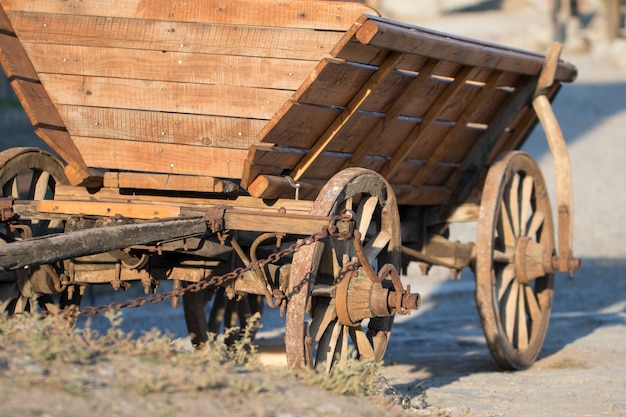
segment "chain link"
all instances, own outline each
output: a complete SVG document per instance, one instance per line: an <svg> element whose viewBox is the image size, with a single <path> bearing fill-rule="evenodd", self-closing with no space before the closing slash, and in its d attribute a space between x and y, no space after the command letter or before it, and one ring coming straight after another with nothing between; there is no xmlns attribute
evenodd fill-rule
<svg viewBox="0 0 626 417"><path fill-rule="evenodd" d="M239 267L225 274L213 277L209 280L197 282L189 285L184 288L176 288L171 291L128 300L123 302L113 302L109 304L100 306L86 306L79 310L78 313L87 316L92 316L109 311L118 311L124 308L137 308L149 303L156 304L174 297L179 297L187 293L199 292L208 288L220 286L243 275L244 273L262 268L268 264L277 262L283 258L293 254L304 246L310 245L320 240L325 238L329 235L328 228L323 228L322 230L302 239L298 239L295 243L281 251L270 254L267 258L251 263L245 267Z"/></svg>

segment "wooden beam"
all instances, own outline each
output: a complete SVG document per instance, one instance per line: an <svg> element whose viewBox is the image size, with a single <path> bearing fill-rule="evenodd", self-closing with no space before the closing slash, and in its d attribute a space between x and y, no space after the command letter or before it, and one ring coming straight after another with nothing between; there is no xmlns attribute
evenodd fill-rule
<svg viewBox="0 0 626 417"><path fill-rule="evenodd" d="M42 85L38 83L19 79L14 79L11 84L24 110L33 126L39 127L59 129L64 129L64 124L46 91Z"/></svg>
<svg viewBox="0 0 626 417"><path fill-rule="evenodd" d="M145 20L133 18L114 18L110 16L96 16L51 14L45 15L46 25L41 25L42 13L18 12L9 12L13 25L23 43L78 45L127 49L130 54L134 50L163 51L167 54L172 52L252 56L257 57L311 60L316 61L328 56L328 52L342 36L342 32L288 29L278 27L238 26L213 24L208 21L200 23L188 22L172 22L165 20ZM103 9L108 13L112 8L107 6Z"/></svg>
<svg viewBox="0 0 626 417"><path fill-rule="evenodd" d="M87 3L77 3L60 0L48 0L40 2L31 2L20 0L3 0L3 7L8 11L23 11L43 13L72 15L77 14L115 18L158 20L171 23L176 22L193 22L202 23L211 22L226 25L253 26L268 26L345 31L362 13L377 14L376 11L359 2L340 2L296 0L277 2L273 0L256 0L252 3L247 0L212 0L177 2L173 3L169 0L152 0L145 4L136 0L116 0L114 8L108 0L91 0Z"/></svg>
<svg viewBox="0 0 626 417"><path fill-rule="evenodd" d="M544 62L544 57L540 54L536 54L512 48L443 33L415 26L390 21L380 18L372 17L362 24L356 34L356 38L364 44L411 54L424 55L431 58L454 62L469 66L479 66L504 71L510 71L535 76L539 74ZM555 76L556 80L571 82L576 78L577 70L572 64L560 62Z"/></svg>
<svg viewBox="0 0 626 417"><path fill-rule="evenodd" d="M24 80L33 81L37 82L39 80L36 72L32 65L28 55L26 53L20 42L16 37L0 32L0 63L6 75L10 80L18 78Z"/></svg>

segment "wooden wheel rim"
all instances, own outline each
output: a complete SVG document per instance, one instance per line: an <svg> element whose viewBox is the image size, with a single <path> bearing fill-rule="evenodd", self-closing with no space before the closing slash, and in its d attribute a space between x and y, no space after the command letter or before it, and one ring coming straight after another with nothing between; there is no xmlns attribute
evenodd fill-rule
<svg viewBox="0 0 626 417"><path fill-rule="evenodd" d="M8 196L30 199L35 201L53 198L56 185L69 183L60 162L50 154L36 148L11 148L0 153L0 191L3 197ZM2 283L0 287L0 312L9 311L16 312L32 311L36 308L35 297L29 289L28 276L26 272L22 272L18 281ZM61 222L38 221L30 224L34 236L60 231ZM51 301L48 296L39 299L39 305L49 305ZM25 187L20 183L24 181L28 182ZM30 171L30 175L22 175Z"/></svg>
<svg viewBox="0 0 626 417"><path fill-rule="evenodd" d="M517 242L523 237L528 237L548 247L554 247L554 235L551 208L544 180L539 168L530 155L519 151L505 153L493 164L488 173L483 191L478 226L476 268L476 302L487 344L494 359L503 369L525 369L534 362L543 344L547 330L553 297L553 274L547 274L534 280L529 284L518 281L515 275L515 262L494 261L495 250L508 254L514 253Z"/></svg>
<svg viewBox="0 0 626 417"><path fill-rule="evenodd" d="M294 255L291 268L288 297L285 341L289 368L314 367L316 352L307 351L307 343L330 346L336 344L345 346L350 338L361 357L381 360L387 344L393 318L373 319L370 323L370 328L376 327L379 331L372 344L366 343L369 339L361 327L343 326L337 322L336 315L332 313L334 299L326 306L321 303L312 303L310 293L324 254L325 243L319 242L302 248ZM393 191L387 182L377 173L363 168L349 168L337 174L324 186L314 204L310 215L327 216L337 213L344 202L358 195L375 196L380 212L378 236L383 229L389 232L389 237L384 249L375 256L382 255L385 259L385 263L391 263L399 269L401 258L401 244L398 209ZM320 328L319 341L309 338L309 325L306 320L307 311L314 316L310 328ZM326 320L321 318L320 314L327 314Z"/></svg>

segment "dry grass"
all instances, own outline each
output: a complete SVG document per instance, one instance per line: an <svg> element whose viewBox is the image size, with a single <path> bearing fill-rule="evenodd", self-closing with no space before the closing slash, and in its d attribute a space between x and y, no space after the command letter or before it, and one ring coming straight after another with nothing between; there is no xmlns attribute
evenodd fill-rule
<svg viewBox="0 0 626 417"><path fill-rule="evenodd" d="M12 317L0 316L0 375L8 369L15 382L29 386L36 385L56 388L77 396L84 396L86 392L110 385L133 391L141 396L156 393L195 392L210 390L224 390L238 394L251 394L276 390L268 378L258 378L254 375L271 373L275 378L295 378L288 371L276 369L261 369L256 348L252 341L253 329L250 325L234 345L228 346L223 342L227 335L212 335L205 349L194 351L184 348L169 335L155 329L135 337L120 330L121 314L112 312L105 314L111 326L102 334L91 329L89 321L82 329L74 328L61 316L53 315L45 317L27 314ZM336 369L329 375L321 375L312 371L299 373L300 380L335 394L364 396L376 393L380 383L379 372L376 366L351 359L343 369Z"/></svg>

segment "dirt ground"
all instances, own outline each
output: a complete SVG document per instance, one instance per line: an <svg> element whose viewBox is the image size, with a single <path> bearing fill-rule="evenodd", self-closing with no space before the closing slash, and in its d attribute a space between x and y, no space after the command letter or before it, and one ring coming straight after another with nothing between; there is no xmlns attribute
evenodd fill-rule
<svg viewBox="0 0 626 417"><path fill-rule="evenodd" d="M605 42L592 15L585 15L586 29L580 34L587 42L566 44L563 58L579 67L578 81L563 87L554 107L568 142L573 170L575 222L574 253L582 259L582 269L572 278L562 274L557 277L553 314L544 347L536 364L526 371L501 372L487 352L473 298L474 284L471 272L465 271L460 281L451 281L446 271L435 269L431 276L421 277L417 268L411 268L404 279L424 297L421 309L409 317L397 317L382 373L392 388L387 397L408 397L411 402L410 410L390 409L377 400L337 396L290 381L271 380L279 391L240 398L226 398L203 393L141 397L130 397L112 387L93 392L85 398L39 388L15 386L0 368L0 416L28 415L65 416L112 414L137 417L196 414L262 416L369 415L527 416L626 416L626 208L625 182L626 140L626 46L624 40L609 44ZM538 2L528 2L536 5L514 10L493 10L458 13L415 23L443 31L542 52L551 38L550 18ZM185 333L181 311L159 306L151 306L126 313L124 325L134 330L159 326L184 339ZM18 146L30 141L32 136L24 136L24 118L5 111L0 117L4 146ZM548 184L553 184L554 177L549 150L540 129L530 137L525 149L539 161ZM281 339L283 322L273 311L265 316L258 342L263 346L271 346ZM469 229L459 228L455 240L474 240ZM96 304L107 301L106 296L90 293L87 299ZM267 353L264 360L281 362L282 357Z"/></svg>

